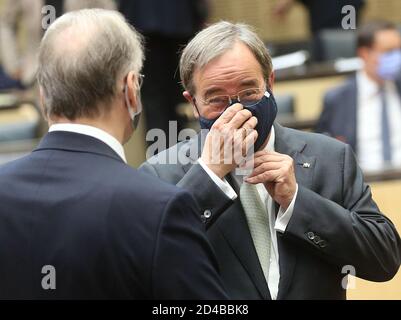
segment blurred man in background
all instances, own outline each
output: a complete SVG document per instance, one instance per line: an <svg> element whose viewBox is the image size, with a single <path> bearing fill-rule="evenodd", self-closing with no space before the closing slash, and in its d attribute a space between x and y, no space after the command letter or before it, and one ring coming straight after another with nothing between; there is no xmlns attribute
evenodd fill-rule
<svg viewBox="0 0 401 320"><path fill-rule="evenodd" d="M378 21L367 24L358 29L357 52L364 64L364 68L340 86L329 91L325 96L323 110L317 126L317 131L328 134L351 145L357 154L361 167L366 170L379 170L391 166L401 166L401 37L399 32L392 23Z"/></svg>
<svg viewBox="0 0 401 320"><path fill-rule="evenodd" d="M42 8L45 4L45 1L9 0L5 0L0 15L0 59L4 73L1 77L0 84L0 89L23 88L34 84L37 65L37 54L42 34ZM21 30L24 29L26 34L23 41L21 41Z"/></svg>
<svg viewBox="0 0 401 320"><path fill-rule="evenodd" d="M188 193L135 170L127 165L123 147L134 131L141 111L140 88L143 53L140 35L130 27L119 13L100 9L74 11L63 16L51 25L43 38L39 54L38 79L45 116L50 126L49 132L30 155L0 167L0 243L0 299L7 299L221 299L225 297L216 269L215 258L205 235L195 203Z"/></svg>
<svg viewBox="0 0 401 320"><path fill-rule="evenodd" d="M146 130L161 129L168 138L169 128L169 121L177 121L178 132L185 127L185 119L176 112L178 104L185 101L182 96L177 69L179 58L179 51L188 41L205 23L208 13L208 0L121 0L119 8L131 24L145 36L146 56L144 67L144 74L146 78L143 89L143 96L145 112ZM149 145L154 141L148 141Z"/></svg>

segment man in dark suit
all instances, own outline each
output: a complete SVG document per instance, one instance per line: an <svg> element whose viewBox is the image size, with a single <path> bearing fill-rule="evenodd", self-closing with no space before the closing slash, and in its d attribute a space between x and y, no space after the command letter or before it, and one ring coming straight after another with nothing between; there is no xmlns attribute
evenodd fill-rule
<svg viewBox="0 0 401 320"><path fill-rule="evenodd" d="M372 198L370 188L364 183L363 176L348 145L322 135L300 132L273 124L277 111L272 91L273 79L271 59L262 41L246 25L221 22L202 30L184 49L180 63L181 78L185 89L184 95L193 105L195 114L204 130L192 140L182 142L150 159L140 169L192 192L203 212L202 218L208 228L207 234L216 253L224 284L230 297L237 299L344 299L346 295L345 280L348 270L354 270L356 276L373 281L387 281L395 275L400 265L401 245L399 236L391 221L382 214ZM250 152L252 156L243 163L241 156L235 156L238 151L244 156ZM241 174L250 168L252 172L245 177ZM252 143L256 152L252 154Z"/></svg>
<svg viewBox="0 0 401 320"><path fill-rule="evenodd" d="M342 85L328 91L325 96L323 110L316 128L316 132L322 132L349 144L357 154L361 167L366 170L378 170L389 166L401 166L401 129L400 125L401 117L401 36L394 25L386 22L376 21L362 26L358 31L358 55L364 63L363 69L359 71Z"/></svg>
<svg viewBox="0 0 401 320"><path fill-rule="evenodd" d="M195 202L189 193L132 169L127 165L122 144L128 140L135 128L141 109L139 93L140 77L143 55L140 37L117 12L95 9L72 12L59 18L47 31L41 44L38 75L44 111L50 126L49 132L31 154L0 168L0 242L0 299L224 299L225 295L216 267L217 263L205 235Z"/></svg>

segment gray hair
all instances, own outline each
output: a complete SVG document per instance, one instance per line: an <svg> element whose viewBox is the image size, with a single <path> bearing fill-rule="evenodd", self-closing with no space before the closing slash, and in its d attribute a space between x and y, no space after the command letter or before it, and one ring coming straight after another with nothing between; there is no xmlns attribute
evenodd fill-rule
<svg viewBox="0 0 401 320"><path fill-rule="evenodd" d="M246 45L251 51L261 66L264 77L268 79L272 71L272 63L271 58L265 45L252 28L248 25L239 23L235 24L226 21L222 21L217 23L213 24L201 31L191 40L183 51L180 61L180 75L182 84L185 90L188 90L191 94L195 94L195 88L193 82L193 74L197 68L201 68L208 64L211 60L223 54L234 47L236 42L240 41Z"/></svg>
<svg viewBox="0 0 401 320"><path fill-rule="evenodd" d="M99 105L107 109L116 95L118 81L130 71L139 74L143 64L143 53L142 36L131 27L119 12L100 9L85 9L68 13L62 16L51 25L42 39L39 54L39 62L37 78L43 92L45 115L49 117L52 115L63 116L71 120L84 116L90 117L97 116L100 111Z"/></svg>

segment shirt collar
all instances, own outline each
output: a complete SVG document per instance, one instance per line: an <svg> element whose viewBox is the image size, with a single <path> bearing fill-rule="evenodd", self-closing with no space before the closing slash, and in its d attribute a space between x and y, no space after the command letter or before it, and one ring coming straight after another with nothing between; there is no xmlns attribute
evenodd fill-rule
<svg viewBox="0 0 401 320"><path fill-rule="evenodd" d="M358 89L360 91L359 94L364 97L371 97L379 93L379 85L368 76L365 71L362 70L357 73Z"/></svg>
<svg viewBox="0 0 401 320"><path fill-rule="evenodd" d="M108 133L98 128L92 126L80 124L64 123L60 123L56 124L50 125L49 132L60 131L65 131L70 132L87 135L97 139L103 142L107 145L118 154L125 163L127 163L123 146L121 144L118 140Z"/></svg>

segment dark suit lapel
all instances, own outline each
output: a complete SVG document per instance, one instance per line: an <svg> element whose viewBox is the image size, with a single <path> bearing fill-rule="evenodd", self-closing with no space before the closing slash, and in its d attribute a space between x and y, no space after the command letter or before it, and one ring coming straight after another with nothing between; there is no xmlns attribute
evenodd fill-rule
<svg viewBox="0 0 401 320"><path fill-rule="evenodd" d="M246 271L263 299L271 299L268 287L261 268L253 242L239 197L237 197L233 204L222 214L214 224L225 239L240 262ZM191 160L191 164L187 164L183 165L183 169L186 173L201 154L206 134L201 132L188 143L184 151L187 157ZM239 196L239 189L237 184L231 175L227 175L226 178Z"/></svg>
<svg viewBox="0 0 401 320"><path fill-rule="evenodd" d="M239 197L237 197L232 206L230 206L222 216L218 219L216 223L219 230L223 235L248 274L263 299L271 299L267 283L264 276L248 226L242 205ZM234 188L237 194L239 194L239 189L231 175L227 176L227 180Z"/></svg>
<svg viewBox="0 0 401 320"><path fill-rule="evenodd" d="M271 299L268 287L262 271L258 257L251 237L246 219L244 215L242 206L238 197L234 202L216 222L216 225L221 233L244 268L263 299Z"/></svg>
<svg viewBox="0 0 401 320"><path fill-rule="evenodd" d="M306 156L303 152L307 144L295 134L288 134L290 129L286 129L275 123L275 131L276 135L275 148L276 152L289 155L294 159L296 180L298 184L306 187L307 188L311 188L313 180L313 174L316 161L315 157ZM283 240L280 233L278 233L277 239L279 254L280 280L279 285L278 299L284 299L291 283L297 259L297 252L292 245Z"/></svg>

